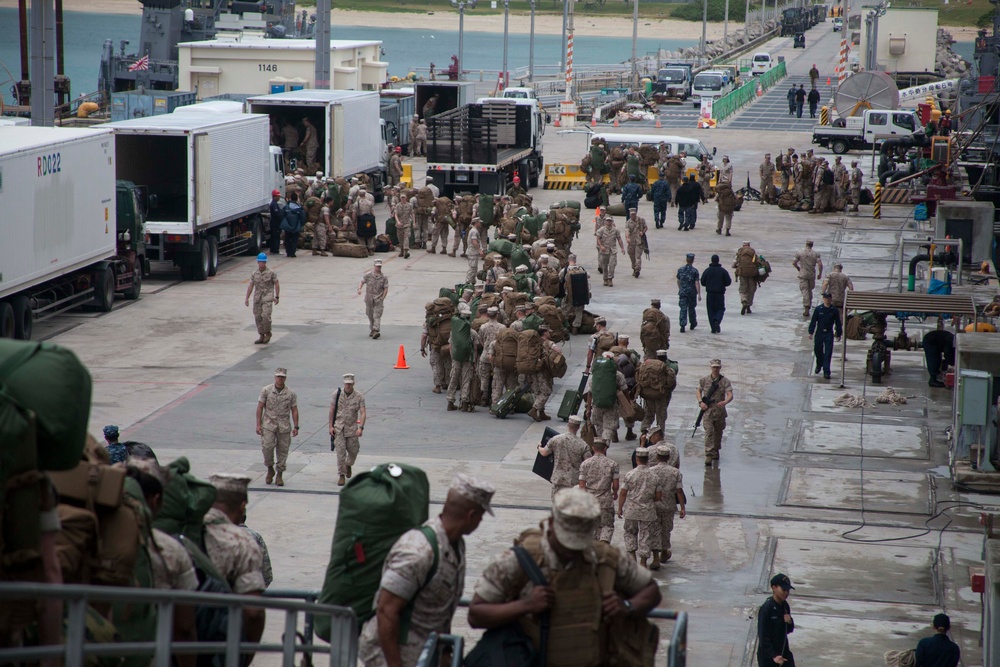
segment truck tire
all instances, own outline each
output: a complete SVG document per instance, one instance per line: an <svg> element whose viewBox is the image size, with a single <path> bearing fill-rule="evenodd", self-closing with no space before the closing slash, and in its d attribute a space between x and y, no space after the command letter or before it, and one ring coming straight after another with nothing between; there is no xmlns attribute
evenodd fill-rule
<svg viewBox="0 0 1000 667"><path fill-rule="evenodd" d="M204 239L199 239L197 249L192 253L188 253L188 257L191 267L192 279L198 281L205 281L209 275L210 261L209 243Z"/></svg>
<svg viewBox="0 0 1000 667"><path fill-rule="evenodd" d="M251 235L248 244L246 254L253 256L257 255L265 245L263 221L260 215L254 215L251 221Z"/></svg>
<svg viewBox="0 0 1000 667"><path fill-rule="evenodd" d="M181 280L185 281L193 279L193 253L183 253L178 256L177 262L180 272Z"/></svg>
<svg viewBox="0 0 1000 667"><path fill-rule="evenodd" d="M521 183L524 184L525 190L529 190L532 185L530 181L530 162L526 160L518 163L517 172Z"/></svg>
<svg viewBox="0 0 1000 667"><path fill-rule="evenodd" d="M217 273L219 262L219 254L218 241L217 237L209 235L206 240L208 248L209 262L207 276L215 276Z"/></svg>
<svg viewBox="0 0 1000 667"><path fill-rule="evenodd" d="M94 299L94 303L99 311L104 312L111 312L114 303L115 293L115 276L112 267L106 267L102 272L95 274L95 282L94 286L95 292Z"/></svg>
<svg viewBox="0 0 1000 667"><path fill-rule="evenodd" d="M849 145L844 139L838 139L831 142L831 149L834 154L841 155L847 153L849 149Z"/></svg>
<svg viewBox="0 0 1000 667"><path fill-rule="evenodd" d="M28 297L21 295L17 295L11 299L11 307L13 312L14 322L14 338L21 340L30 340L33 326L33 315Z"/></svg>
<svg viewBox="0 0 1000 667"><path fill-rule="evenodd" d="M530 186L538 188L541 177L541 174L543 170L543 162L540 157L534 164L536 166L536 170L530 180Z"/></svg>
<svg viewBox="0 0 1000 667"><path fill-rule="evenodd" d="M0 302L0 338L10 339L15 337L15 321L13 308L9 302Z"/></svg>
<svg viewBox="0 0 1000 667"><path fill-rule="evenodd" d="M132 284L130 288L124 291L124 297L129 300L137 300L139 297L141 292L143 275L143 266L141 262L137 260L132 275Z"/></svg>

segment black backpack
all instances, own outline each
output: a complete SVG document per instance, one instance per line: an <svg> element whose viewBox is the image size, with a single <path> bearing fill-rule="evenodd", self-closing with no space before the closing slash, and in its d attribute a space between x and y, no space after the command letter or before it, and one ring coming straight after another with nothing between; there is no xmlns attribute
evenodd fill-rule
<svg viewBox="0 0 1000 667"><path fill-rule="evenodd" d="M825 169L822 177L822 181L824 185L834 185L834 175L833 171L829 169Z"/></svg>
<svg viewBox="0 0 1000 667"><path fill-rule="evenodd" d="M362 238L368 238L375 237L377 233L376 221L374 215L370 214L362 214L358 216L357 227L357 235Z"/></svg>

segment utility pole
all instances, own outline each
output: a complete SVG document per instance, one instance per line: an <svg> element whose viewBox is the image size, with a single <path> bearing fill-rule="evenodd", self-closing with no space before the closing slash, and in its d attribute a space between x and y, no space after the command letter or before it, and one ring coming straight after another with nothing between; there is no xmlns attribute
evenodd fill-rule
<svg viewBox="0 0 1000 667"><path fill-rule="evenodd" d="M32 84L30 101L31 121L32 126L54 126L55 26L55 10L53 0L33 0L30 4L29 41L31 56L30 76Z"/></svg>
<svg viewBox="0 0 1000 667"><path fill-rule="evenodd" d="M746 0L746 4L744 18L744 30L745 36L747 40L752 39L752 35L750 29L749 13L750 11L750 0Z"/></svg>
<svg viewBox="0 0 1000 667"><path fill-rule="evenodd" d="M638 90L639 84L639 79L637 59L637 37L639 0L633 0L633 23L632 46L632 87L633 91Z"/></svg>
<svg viewBox="0 0 1000 667"><path fill-rule="evenodd" d="M535 16L536 0L529 0L531 9L530 20L529 62L528 78L529 82L533 82L534 70L534 50L535 28Z"/></svg>
<svg viewBox="0 0 1000 667"><path fill-rule="evenodd" d="M458 71L458 77L460 81L463 77L464 49L464 16L466 8L474 8L478 0L451 0L451 5L459 10L459 28L458 61L457 65Z"/></svg>
<svg viewBox="0 0 1000 667"><path fill-rule="evenodd" d="M331 89L330 42L331 29L330 22L331 0L316 0L316 13L317 21L315 29L315 58L314 85L316 89Z"/></svg>
<svg viewBox="0 0 1000 667"><path fill-rule="evenodd" d="M509 23L509 0L504 0L504 28L503 51L503 62L502 77L504 89L507 88L509 83L507 79L508 75L508 45Z"/></svg>
<svg viewBox="0 0 1000 667"><path fill-rule="evenodd" d="M708 0L703 0L703 13L702 32L700 48L703 59L707 57L707 18Z"/></svg>
<svg viewBox="0 0 1000 667"><path fill-rule="evenodd" d="M565 56L567 49L567 28L569 5L572 0L563 0L563 12L562 35L560 58L560 67L561 69L565 67Z"/></svg>
<svg viewBox="0 0 1000 667"><path fill-rule="evenodd" d="M726 0L725 4L724 21L724 44L727 49L728 47L727 41L728 37L728 32L729 10L729 0Z"/></svg>

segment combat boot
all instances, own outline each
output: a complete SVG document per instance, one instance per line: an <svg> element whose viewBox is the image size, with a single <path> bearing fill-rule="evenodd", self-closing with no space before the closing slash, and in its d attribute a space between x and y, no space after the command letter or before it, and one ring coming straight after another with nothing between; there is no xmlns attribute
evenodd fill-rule
<svg viewBox="0 0 1000 667"><path fill-rule="evenodd" d="M406 251L404 255L403 254L404 259L408 259L410 256L410 255L409 251Z"/></svg>
<svg viewBox="0 0 1000 667"><path fill-rule="evenodd" d="M533 420L537 422L541 421L541 420L535 408L531 408L527 413Z"/></svg>
<svg viewBox="0 0 1000 667"><path fill-rule="evenodd" d="M265 341L265 336L264 334L260 334L257 340L254 341L254 344L263 344Z"/></svg>
<svg viewBox="0 0 1000 667"><path fill-rule="evenodd" d="M401 247L400 251L399 249L398 257L404 257L404 252Z"/></svg>
<svg viewBox="0 0 1000 667"><path fill-rule="evenodd" d="M275 482L276 486L280 487L284 486L283 476L283 472L282 471L278 471L276 475Z"/></svg>
<svg viewBox="0 0 1000 667"><path fill-rule="evenodd" d="M810 314L809 308L804 308L803 313L803 317L808 318Z"/></svg>
<svg viewBox="0 0 1000 667"><path fill-rule="evenodd" d="M265 482L269 485L274 481L275 473L275 469L271 466L267 466L267 473Z"/></svg>
<svg viewBox="0 0 1000 667"><path fill-rule="evenodd" d="M459 409L455 404L453 400L449 400L448 402L447 409L449 411L456 411Z"/></svg>
<svg viewBox="0 0 1000 667"><path fill-rule="evenodd" d="M491 404L489 396L485 396L481 399L480 403L481 407L484 407L489 408Z"/></svg>
<svg viewBox="0 0 1000 667"><path fill-rule="evenodd" d="M548 421L552 419L551 416L547 415L543 410L539 412L539 417L540 417L539 421Z"/></svg>
<svg viewBox="0 0 1000 667"><path fill-rule="evenodd" d="M269 343L272 337L272 332L268 332L264 335L262 343L265 344Z"/></svg>
<svg viewBox="0 0 1000 667"><path fill-rule="evenodd" d="M340 486L344 486L346 482L345 477L344 475L340 475L338 479L337 485Z"/></svg>
<svg viewBox="0 0 1000 667"><path fill-rule="evenodd" d="M627 430L625 438L626 441L630 441L635 440L637 436L636 435L632 429L632 428L628 427Z"/></svg>
<svg viewBox="0 0 1000 667"><path fill-rule="evenodd" d="M614 443L618 443L619 441L618 432L617 434L617 429L613 432L611 442Z"/></svg>
<svg viewBox="0 0 1000 667"><path fill-rule="evenodd" d="M649 565L649 570L656 570L660 569L661 565L660 552L656 551L653 551L653 561L651 565Z"/></svg>
<svg viewBox="0 0 1000 667"><path fill-rule="evenodd" d="M436 254L436 249L433 247L427 249L427 252L431 254Z"/></svg>
<svg viewBox="0 0 1000 667"><path fill-rule="evenodd" d="M647 562L648 558L643 556L640 560L640 566L644 568L648 569Z"/></svg>
<svg viewBox="0 0 1000 667"><path fill-rule="evenodd" d="M468 413L475 413L476 411L475 407L471 402L467 402L465 405L466 407L465 411Z"/></svg>
<svg viewBox="0 0 1000 667"><path fill-rule="evenodd" d="M449 253L448 252L448 256L452 257L452 258L456 257L456 254L454 250Z"/></svg>
<svg viewBox="0 0 1000 667"><path fill-rule="evenodd" d="M329 257L330 255L325 251L321 251L320 254L320 256L325 257Z"/></svg>
<svg viewBox="0 0 1000 667"><path fill-rule="evenodd" d="M320 254L319 250L313 249L311 253L313 257L314 256L318 256Z"/></svg>
<svg viewBox="0 0 1000 667"><path fill-rule="evenodd" d="M352 466L347 466L346 473L345 477L350 478L352 475Z"/></svg>
<svg viewBox="0 0 1000 667"><path fill-rule="evenodd" d="M435 385L435 386L432 391L432 393L438 394L442 394L442 389L439 385Z"/></svg>
<svg viewBox="0 0 1000 667"><path fill-rule="evenodd" d="M661 556L661 563L664 563L670 560L673 552L669 549L660 552Z"/></svg>

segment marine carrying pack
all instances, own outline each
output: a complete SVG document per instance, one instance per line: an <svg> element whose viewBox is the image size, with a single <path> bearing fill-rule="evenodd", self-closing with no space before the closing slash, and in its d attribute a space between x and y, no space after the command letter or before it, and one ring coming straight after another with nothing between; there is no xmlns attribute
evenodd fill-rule
<svg viewBox="0 0 1000 667"><path fill-rule="evenodd" d="M591 371L591 388L593 405L602 409L610 409L616 405L618 392L617 377L618 369L613 359L597 358L592 362Z"/></svg>
<svg viewBox="0 0 1000 667"><path fill-rule="evenodd" d="M528 374L538 372L544 362L543 357L543 349L542 340L538 331L526 329L518 334L517 343L516 370L520 374Z"/></svg>
<svg viewBox="0 0 1000 667"><path fill-rule="evenodd" d="M516 370L516 364L518 345L518 332L512 329L506 328L498 331L496 336L493 361L494 367L504 371L512 371Z"/></svg>
<svg viewBox="0 0 1000 667"><path fill-rule="evenodd" d="M451 352L451 358L457 362L469 362L473 361L474 354L471 333L471 326L470 322L467 318L456 316L451 318L450 330L451 330L450 342Z"/></svg>
<svg viewBox="0 0 1000 667"><path fill-rule="evenodd" d="M426 474L420 469L404 464L389 463L380 465L351 479L341 493L330 558L319 603L352 607L359 620L359 628L374 615L373 603L380 584L384 559L400 536L409 530L418 528L428 519L429 485ZM331 618L319 614L315 619L315 634L330 642ZM435 554L434 565L427 581L433 576L437 563L437 542L431 543Z"/></svg>
<svg viewBox="0 0 1000 667"><path fill-rule="evenodd" d="M653 401L669 397L676 386L676 372L664 362L657 359L649 359L639 365L636 376L639 396Z"/></svg>

